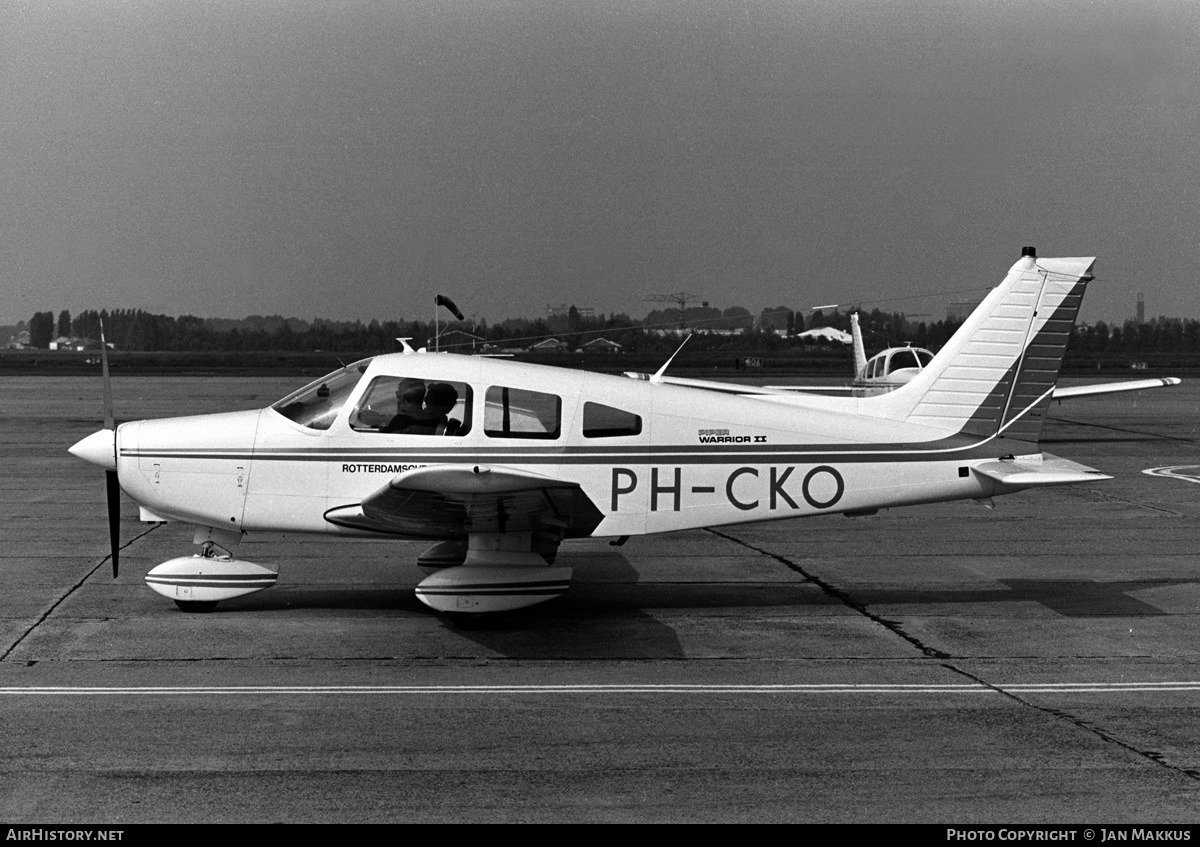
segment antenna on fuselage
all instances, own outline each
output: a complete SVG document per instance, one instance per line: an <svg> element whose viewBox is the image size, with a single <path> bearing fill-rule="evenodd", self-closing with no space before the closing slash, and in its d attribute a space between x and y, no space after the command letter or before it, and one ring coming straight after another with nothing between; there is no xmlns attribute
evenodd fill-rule
<svg viewBox="0 0 1200 847"><path fill-rule="evenodd" d="M684 337L683 341L677 349L658 371L650 377L649 381L655 383L661 383L664 374L667 368L682 349L692 335L690 334Z"/></svg>

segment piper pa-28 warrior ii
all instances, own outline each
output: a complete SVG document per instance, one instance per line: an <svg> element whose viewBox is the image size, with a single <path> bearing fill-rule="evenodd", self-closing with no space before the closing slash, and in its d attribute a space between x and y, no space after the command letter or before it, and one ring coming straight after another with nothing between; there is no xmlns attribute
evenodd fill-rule
<svg viewBox="0 0 1200 847"><path fill-rule="evenodd" d="M1096 470L1042 452L1038 440L1081 300L1092 274L1093 258L1040 259L1030 247L941 351L907 385L875 397L826 397L760 389L744 395L669 383L659 374L643 380L456 354L383 354L340 369L261 410L112 424L73 445L71 453L108 470L114 575L117 567L118 487L140 504L142 521L190 524L203 552L157 565L145 578L152 588L192 612L271 586L277 573L232 555L245 534L281 532L428 540L434 544L416 562L429 574L416 588L417 597L437 611L470 615L510 611L551 599L567 591L573 569L555 565L557 549L568 538L630 536L811 515L861 515L897 506L1003 495L1032 487L1109 479Z"/></svg>

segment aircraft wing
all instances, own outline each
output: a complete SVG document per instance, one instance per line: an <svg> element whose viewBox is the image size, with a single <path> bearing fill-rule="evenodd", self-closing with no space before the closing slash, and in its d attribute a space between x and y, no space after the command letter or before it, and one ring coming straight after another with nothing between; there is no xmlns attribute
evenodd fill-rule
<svg viewBox="0 0 1200 847"><path fill-rule="evenodd" d="M734 383L676 377L662 376L653 377L649 374L634 372L625 372L624 376L634 379L659 382L659 383L714 391L723 393L743 395L750 394L772 394L777 392L769 388Z"/></svg>
<svg viewBox="0 0 1200 847"><path fill-rule="evenodd" d="M695 388L729 394L746 395L773 395L798 393L840 396L851 396L851 386L813 386L809 387L776 385L772 386L752 386L738 383L665 376L659 376L656 381L666 384ZM625 372L625 376L636 379L651 380L651 375L634 372Z"/></svg>
<svg viewBox="0 0 1200 847"><path fill-rule="evenodd" d="M831 396L851 396L854 388L848 385L842 386L791 386L778 385L774 386L763 386L773 393L801 394Z"/></svg>
<svg viewBox="0 0 1200 847"><path fill-rule="evenodd" d="M588 537L604 516L577 483L506 467L478 465L440 465L411 470L400 474L360 503L332 509L325 514L326 520L338 526L417 538L464 539L471 533L509 533L554 530L561 537Z"/></svg>
<svg viewBox="0 0 1200 847"><path fill-rule="evenodd" d="M1174 386L1181 384L1181 379L1172 377L1156 378L1066 387L1060 386L1056 387L1052 396L1053 400L1061 400L1084 396L1088 396L1141 390L1153 388Z"/></svg>
<svg viewBox="0 0 1200 847"><path fill-rule="evenodd" d="M1142 390L1179 385L1182 379L1172 377L1168 377L1074 386L1056 386L1051 398L1058 401L1080 397ZM842 387L834 386L814 386L810 387L798 386L768 385L763 388L769 393L798 393L814 395L839 396L849 396L854 389L849 386Z"/></svg>
<svg viewBox="0 0 1200 847"><path fill-rule="evenodd" d="M1087 466L1049 454L1041 454L1033 457L1023 457L1019 460L1000 460L985 462L971 467L974 472L1003 485L1018 488L1071 484L1113 478Z"/></svg>

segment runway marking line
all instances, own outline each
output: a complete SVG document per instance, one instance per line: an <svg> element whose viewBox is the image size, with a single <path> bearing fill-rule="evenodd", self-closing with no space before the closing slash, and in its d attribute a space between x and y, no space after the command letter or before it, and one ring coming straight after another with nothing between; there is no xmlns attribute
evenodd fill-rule
<svg viewBox="0 0 1200 847"><path fill-rule="evenodd" d="M760 685L669 684L487 685L273 686L146 686L112 687L39 686L0 687L0 696L109 695L244 695L277 696L315 695L365 695L512 694L517 695L540 694L794 694L936 694L1039 693L1099 693L1200 691L1200 681L1158 682L1017 683L1006 685L962 684L788 684Z"/></svg>

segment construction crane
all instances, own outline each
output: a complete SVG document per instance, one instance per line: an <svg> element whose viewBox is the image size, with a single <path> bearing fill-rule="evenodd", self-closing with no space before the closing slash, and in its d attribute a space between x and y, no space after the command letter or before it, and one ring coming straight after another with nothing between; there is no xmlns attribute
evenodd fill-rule
<svg viewBox="0 0 1200 847"><path fill-rule="evenodd" d="M685 292L678 292L670 294L661 294L651 295L644 299L648 301L657 302L671 302L677 304L680 312L679 324L679 328L681 332L685 331L685 313L687 302L703 301L703 296ZM707 301L701 304L707 306Z"/></svg>

